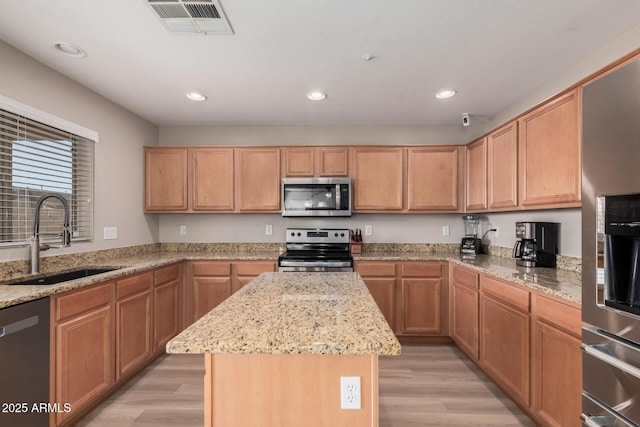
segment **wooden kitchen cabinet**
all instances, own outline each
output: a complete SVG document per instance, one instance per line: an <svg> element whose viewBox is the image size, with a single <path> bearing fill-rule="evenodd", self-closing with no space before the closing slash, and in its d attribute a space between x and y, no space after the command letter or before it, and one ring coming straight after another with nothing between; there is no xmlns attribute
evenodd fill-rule
<svg viewBox="0 0 640 427"><path fill-rule="evenodd" d="M513 121L508 124L500 128L488 135L487 140L487 184L488 206L489 210L493 211L504 210L513 210L517 208L518 204L518 148L517 121Z"/></svg>
<svg viewBox="0 0 640 427"><path fill-rule="evenodd" d="M387 211L401 211L404 206L403 186L405 148L399 147L352 147L350 153L350 169L352 178L353 194L352 198L354 211L366 212Z"/></svg>
<svg viewBox="0 0 640 427"><path fill-rule="evenodd" d="M451 266L451 306L450 327L451 335L458 347L472 359L477 362L479 355L479 274L470 270L456 266Z"/></svg>
<svg viewBox="0 0 640 427"><path fill-rule="evenodd" d="M344 177L348 176L348 147L327 146L322 147L283 147L283 155L284 177Z"/></svg>
<svg viewBox="0 0 640 427"><path fill-rule="evenodd" d="M235 149L235 166L236 200L237 210L241 212L276 212L281 210L280 195L281 180L280 159L280 147L244 147Z"/></svg>
<svg viewBox="0 0 640 427"><path fill-rule="evenodd" d="M377 304L390 327L393 331L397 331L396 326L396 263L392 262L359 262L355 262L355 269L361 276L370 293Z"/></svg>
<svg viewBox="0 0 640 427"><path fill-rule="evenodd" d="M154 270L153 275L153 352L163 352L167 342L179 333L182 329L182 262Z"/></svg>
<svg viewBox="0 0 640 427"><path fill-rule="evenodd" d="M185 327L188 326L217 306L231 295L231 263L227 261L188 261L186 267L186 278L185 297L186 303Z"/></svg>
<svg viewBox="0 0 640 427"><path fill-rule="evenodd" d="M233 268L232 293L236 292L255 278L262 273L267 272L276 272L276 263L272 261L241 261L233 263Z"/></svg>
<svg viewBox="0 0 640 427"><path fill-rule="evenodd" d="M145 212L180 212L188 210L188 153L187 148L145 147Z"/></svg>
<svg viewBox="0 0 640 427"><path fill-rule="evenodd" d="M527 407L530 405L530 343L531 339L530 326L530 293L526 290L486 275L480 275L480 331L479 362L487 374L508 392L511 397Z"/></svg>
<svg viewBox="0 0 640 427"><path fill-rule="evenodd" d="M575 89L542 105L529 113L518 119L519 145L519 203L524 208L545 207L580 206L581 192L580 94L579 89Z"/></svg>
<svg viewBox="0 0 640 427"><path fill-rule="evenodd" d="M466 211L482 211L486 210L488 206L487 199L487 139L483 138L466 146Z"/></svg>
<svg viewBox="0 0 640 427"><path fill-rule="evenodd" d="M405 262L400 265L401 271L401 282L400 286L401 296L401 318L400 335L442 335L444 326L448 317L447 302L444 298L443 279L443 265L439 262Z"/></svg>
<svg viewBox="0 0 640 427"><path fill-rule="evenodd" d="M151 357L152 351L153 325L152 319L153 311L152 288L153 276L151 272L144 273L116 280L116 296L115 307L116 317L115 336L116 382L141 366Z"/></svg>
<svg viewBox="0 0 640 427"><path fill-rule="evenodd" d="M407 198L409 211L441 212L456 212L462 210L462 197L464 193L462 174L464 161L464 147L458 146L428 146L424 147L408 147L407 174Z"/></svg>
<svg viewBox="0 0 640 427"><path fill-rule="evenodd" d="M64 423L84 410L96 399L108 391L115 381L114 369L113 300L113 282L103 284L50 297L55 320L54 333L53 372L52 402L70 403L73 411L51 413L52 423L58 425Z"/></svg>
<svg viewBox="0 0 640 427"><path fill-rule="evenodd" d="M199 212L208 212L225 211L229 212L234 210L234 149L229 147L198 147L189 149L190 155L190 177L192 181L191 204L191 210Z"/></svg>
<svg viewBox="0 0 640 427"><path fill-rule="evenodd" d="M535 416L548 426L563 427L580 426L582 379L581 322L581 306L540 295L533 294L532 301L534 318L532 340L532 405Z"/></svg>

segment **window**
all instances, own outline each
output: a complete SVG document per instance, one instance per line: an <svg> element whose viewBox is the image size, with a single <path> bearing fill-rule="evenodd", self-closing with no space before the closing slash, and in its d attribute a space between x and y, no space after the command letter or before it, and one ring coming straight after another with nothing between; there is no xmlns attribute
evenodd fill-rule
<svg viewBox="0 0 640 427"><path fill-rule="evenodd" d="M0 246L28 240L33 234L35 207L38 200L45 194L54 193L62 196L70 203L70 224L72 241L93 240L93 186L94 140L57 128L6 110L0 109L0 215L2 219L0 227ZM64 210L61 202L55 198L45 200L40 212L40 231L43 241L55 242L61 239L55 235L61 233L64 215Z"/></svg>

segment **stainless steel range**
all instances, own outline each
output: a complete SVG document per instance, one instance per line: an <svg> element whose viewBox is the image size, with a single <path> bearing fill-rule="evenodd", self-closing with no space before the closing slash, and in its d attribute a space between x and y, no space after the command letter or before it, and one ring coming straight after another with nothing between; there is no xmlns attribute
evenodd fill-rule
<svg viewBox="0 0 640 427"><path fill-rule="evenodd" d="M289 228L286 233L286 252L279 257L278 264L280 272L307 272L316 271L339 272L353 272L353 259L349 251L350 239L349 229L322 229L300 228Z"/></svg>

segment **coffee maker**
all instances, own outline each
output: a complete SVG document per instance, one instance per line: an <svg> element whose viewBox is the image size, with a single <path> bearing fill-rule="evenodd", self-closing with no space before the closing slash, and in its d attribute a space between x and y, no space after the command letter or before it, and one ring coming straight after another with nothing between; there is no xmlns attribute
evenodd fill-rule
<svg viewBox="0 0 640 427"><path fill-rule="evenodd" d="M516 236L517 240L513 250L513 257L516 258L516 264L520 266L531 267L556 267L556 255L558 251L557 245L558 241L558 223L544 222L516 222Z"/></svg>

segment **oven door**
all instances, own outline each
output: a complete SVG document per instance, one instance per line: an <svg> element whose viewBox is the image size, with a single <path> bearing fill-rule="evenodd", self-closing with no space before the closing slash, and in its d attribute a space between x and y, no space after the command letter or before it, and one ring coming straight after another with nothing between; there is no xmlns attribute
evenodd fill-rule
<svg viewBox="0 0 640 427"><path fill-rule="evenodd" d="M353 264L351 261L343 260L337 260L331 261L325 260L317 261L280 259L278 272L353 272Z"/></svg>

